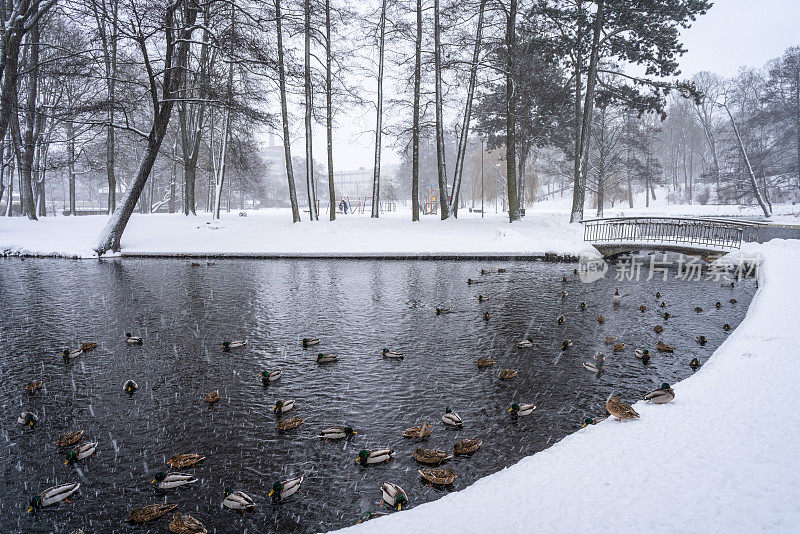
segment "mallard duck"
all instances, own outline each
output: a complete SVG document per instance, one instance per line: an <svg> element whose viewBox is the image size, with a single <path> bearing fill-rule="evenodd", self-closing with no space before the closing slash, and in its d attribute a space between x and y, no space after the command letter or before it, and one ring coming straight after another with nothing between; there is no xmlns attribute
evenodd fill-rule
<svg viewBox="0 0 800 534"><path fill-rule="evenodd" d="M639 414L629 405L622 401L618 395L611 395L605 405L608 412L619 420L626 419L632 419L639 418Z"/></svg>
<svg viewBox="0 0 800 534"><path fill-rule="evenodd" d="M615 293L614 293L612 301L615 306L620 304L621 298L620 294L618 289L615 289Z"/></svg>
<svg viewBox="0 0 800 534"><path fill-rule="evenodd" d="M279 379L282 374L282 370L269 371L265 370L258 375L262 378L262 382L270 383Z"/></svg>
<svg viewBox="0 0 800 534"><path fill-rule="evenodd" d="M499 273L504 273L506 272L506 268L498 268L497 271Z"/></svg>
<svg viewBox="0 0 800 534"><path fill-rule="evenodd" d="M635 352L635 356L643 361L643 363L648 363L651 358L651 355L648 349L636 349Z"/></svg>
<svg viewBox="0 0 800 534"><path fill-rule="evenodd" d="M695 312L699 313L703 312L703 308L698 306L699 307L695 307L694 310Z"/></svg>
<svg viewBox="0 0 800 534"><path fill-rule="evenodd" d="M126 342L130 344L136 344L140 345L144 343L141 337L135 336L134 337L131 333L127 333L125 334L126 340Z"/></svg>
<svg viewBox="0 0 800 534"><path fill-rule="evenodd" d="M564 351L573 346L573 344L571 340L567 339L568 340L564 340L561 345L561 350Z"/></svg>
<svg viewBox="0 0 800 534"><path fill-rule="evenodd" d="M24 386L24 390L29 393L33 393L38 390L42 389L43 385L43 381L33 381L29 382Z"/></svg>
<svg viewBox="0 0 800 534"><path fill-rule="evenodd" d="M418 462L427 465L438 465L450 459L453 455L445 451L434 449L427 449L417 448L413 454L412 452L412 458Z"/></svg>
<svg viewBox="0 0 800 534"><path fill-rule="evenodd" d="M655 333L659 334L663 332L664 328L660 325L656 325L653 329Z"/></svg>
<svg viewBox="0 0 800 534"><path fill-rule="evenodd" d="M407 495L403 489L398 485L390 482L386 482L381 485L382 497L382 501L390 506L395 507L400 511L403 504L408 502Z"/></svg>
<svg viewBox="0 0 800 534"><path fill-rule="evenodd" d="M96 342L83 342L80 347L82 351L87 352L95 349L98 345Z"/></svg>
<svg viewBox="0 0 800 534"><path fill-rule="evenodd" d="M281 431L291 430L297 427L306 420L296 417L281 419L276 423L276 428Z"/></svg>
<svg viewBox="0 0 800 534"><path fill-rule="evenodd" d="M670 353L674 352L674 346L669 345L663 342L664 341L659 341L657 345L657 349L659 352L663 352Z"/></svg>
<svg viewBox="0 0 800 534"><path fill-rule="evenodd" d="M481 368L490 366L496 364L495 360L488 358L480 358L477 362L478 367Z"/></svg>
<svg viewBox="0 0 800 534"><path fill-rule="evenodd" d="M474 280L470 278L468 278L466 282L467 282L467 285L471 285L478 282L476 281L478 280Z"/></svg>
<svg viewBox="0 0 800 534"><path fill-rule="evenodd" d="M136 391L140 388L139 387L137 383L133 380L127 380L123 386L123 391L128 394L131 395Z"/></svg>
<svg viewBox="0 0 800 534"><path fill-rule="evenodd" d="M729 300L730 304L737 304L738 302L738 300L734 298L732 298Z"/></svg>
<svg viewBox="0 0 800 534"><path fill-rule="evenodd" d="M726 332L726 333L731 331L732 329L731 325L726 323L723 326L723 331Z"/></svg>
<svg viewBox="0 0 800 534"><path fill-rule="evenodd" d="M225 488L224 493L225 497L222 503L224 507L241 512L247 512L251 511L255 508L255 504L252 498L242 491L234 491L230 488Z"/></svg>
<svg viewBox="0 0 800 534"><path fill-rule="evenodd" d="M65 465L71 465L75 462L86 458L94 454L98 445L97 441L94 442L84 443L80 445L75 449L69 452L66 457Z"/></svg>
<svg viewBox="0 0 800 534"><path fill-rule="evenodd" d="M354 429L348 426L340 427L342 426L337 426L324 429L317 436L323 438L330 440L338 440L350 437L357 434Z"/></svg>
<svg viewBox="0 0 800 534"><path fill-rule="evenodd" d="M559 315L557 319L557 324L562 325L563 325L565 321L565 317L563 315Z"/></svg>
<svg viewBox="0 0 800 534"><path fill-rule="evenodd" d="M418 473L427 481L432 484L441 485L448 485L452 484L457 476L453 470L449 468L424 468L418 470Z"/></svg>
<svg viewBox="0 0 800 534"><path fill-rule="evenodd" d="M319 353L316 358L317 363L319 364L323 364L333 362L338 360L338 357L336 355L330 354Z"/></svg>
<svg viewBox="0 0 800 534"><path fill-rule="evenodd" d="M376 512L368 511L362 514L357 524L360 524L369 520L381 517L388 515L388 512Z"/></svg>
<svg viewBox="0 0 800 534"><path fill-rule="evenodd" d="M644 313L647 309L648 308L644 305L640 305L638 309L639 309L640 312Z"/></svg>
<svg viewBox="0 0 800 534"><path fill-rule="evenodd" d="M490 318L490 313L488 312L483 312L482 316L485 321L488 321Z"/></svg>
<svg viewBox="0 0 800 534"><path fill-rule="evenodd" d="M562 280L561 278L562 283L567 283L568 281L568 279L566 275L562 275Z"/></svg>
<svg viewBox="0 0 800 534"><path fill-rule="evenodd" d="M394 451L390 449L373 449L371 450L361 449L355 461L360 464L365 465L389 462L394 455Z"/></svg>
<svg viewBox="0 0 800 534"><path fill-rule="evenodd" d="M695 340L702 346L706 345L707 341L706 337L702 335L697 335L696 337L695 335Z"/></svg>
<svg viewBox="0 0 800 534"><path fill-rule="evenodd" d="M410 438L422 438L430 436L432 428L431 424L426 422L422 422L422 423L413 427L406 429L403 433L403 437Z"/></svg>
<svg viewBox="0 0 800 534"><path fill-rule="evenodd" d="M560 296L563 301L568 295L568 292L564 290L562 290Z"/></svg>
<svg viewBox="0 0 800 534"><path fill-rule="evenodd" d="M482 440L470 438L465 438L460 440L454 444L454 453L457 455L467 455L471 454L475 452L480 448L482 444Z"/></svg>
<svg viewBox="0 0 800 534"><path fill-rule="evenodd" d="M490 273L490 271L486 269L481 269L480 272L481 275L486 275Z"/></svg>
<svg viewBox="0 0 800 534"><path fill-rule="evenodd" d="M671 316L669 312L664 312L662 315L662 316L665 321L669 319Z"/></svg>
<svg viewBox="0 0 800 534"><path fill-rule="evenodd" d="M302 476L297 478L275 482L272 487L272 489L268 495L276 501L280 501L293 495L299 491L304 478Z"/></svg>
<svg viewBox="0 0 800 534"><path fill-rule="evenodd" d="M247 341L223 341L222 346L223 351L227 352L231 350L231 349L240 348L246 345Z"/></svg>
<svg viewBox="0 0 800 534"><path fill-rule="evenodd" d="M442 420L446 425L459 428L463 426L463 423L461 418L458 414L454 412L448 407L442 417Z"/></svg>
<svg viewBox="0 0 800 534"><path fill-rule="evenodd" d="M301 343L303 348L306 348L319 344L320 341L319 338L303 338Z"/></svg>
<svg viewBox="0 0 800 534"><path fill-rule="evenodd" d="M490 297L487 295L478 295L478 297L477 297L479 302L483 302L489 300Z"/></svg>
<svg viewBox="0 0 800 534"><path fill-rule="evenodd" d="M69 349L64 349L62 353L62 357L64 362L68 362L82 355L84 351L80 349L71 350Z"/></svg>
<svg viewBox="0 0 800 534"><path fill-rule="evenodd" d="M516 370L512 369L503 369L499 374L499 378L503 380L507 380L516 377L518 373Z"/></svg>
<svg viewBox="0 0 800 534"><path fill-rule="evenodd" d="M525 403L521 404L517 403L513 403L507 411L512 412L512 415L519 417L530 415L536 408L535 404L529 403Z"/></svg>
<svg viewBox="0 0 800 534"><path fill-rule="evenodd" d="M205 402L211 404L215 403L220 400L221 396L218 390L215 390L211 392L206 394L204 398Z"/></svg>
<svg viewBox="0 0 800 534"><path fill-rule="evenodd" d="M607 344L612 345L616 343L618 338L614 336L607 336L605 339L605 344Z"/></svg>
<svg viewBox="0 0 800 534"><path fill-rule="evenodd" d="M169 525L169 530L174 533L179 534L207 534L207 530L199 520L189 515L184 515L176 511Z"/></svg>
<svg viewBox="0 0 800 534"><path fill-rule="evenodd" d="M279 399L275 404L273 408L273 412L277 414L287 412L293 409L295 403L294 399L290 399L285 401Z"/></svg>
<svg viewBox="0 0 800 534"><path fill-rule="evenodd" d="M62 485L51 487L45 490L38 495L32 497L29 504L28 513L33 513L40 508L47 507L63 501L69 502L68 498L80 488L81 483L68 483Z"/></svg>
<svg viewBox="0 0 800 534"><path fill-rule="evenodd" d="M729 283L723 283L722 282L721 287L728 287L733 288L735 287L735 283L732 281Z"/></svg>
<svg viewBox="0 0 800 534"><path fill-rule="evenodd" d="M156 484L157 488L163 490L171 489L197 482L198 480L194 475L186 473L174 472L166 473L162 471L158 471L155 475L151 483Z"/></svg>
<svg viewBox="0 0 800 534"><path fill-rule="evenodd" d="M663 404L672 401L675 397L675 393L668 383L663 383L660 388L647 393L644 398L646 401L658 404Z"/></svg>
<svg viewBox="0 0 800 534"><path fill-rule="evenodd" d="M387 348L384 348L381 353L384 358L395 359L403 359L403 355L400 353L396 351L391 350Z"/></svg>
<svg viewBox="0 0 800 534"><path fill-rule="evenodd" d="M32 429L39 419L38 416L35 412L22 411L17 421L18 424L30 426Z"/></svg>
<svg viewBox="0 0 800 534"><path fill-rule="evenodd" d="M156 504L151 504L143 507L135 508L129 512L129 516L125 521L132 524L138 524L153 521L174 510L179 505L176 503L158 503Z"/></svg>
<svg viewBox="0 0 800 534"><path fill-rule="evenodd" d="M597 322L600 324L604 324L606 321L605 317L603 315L599 315L597 318Z"/></svg>
<svg viewBox="0 0 800 534"><path fill-rule="evenodd" d="M195 465L204 460L207 457L194 453L188 453L184 454L175 454L165 463L172 468L177 468L177 469L194 467Z"/></svg>
<svg viewBox="0 0 800 534"><path fill-rule="evenodd" d="M722 307L722 303L719 301L718 300L715 304L715 308L718 309L720 309Z"/></svg>
<svg viewBox="0 0 800 534"><path fill-rule="evenodd" d="M605 360L604 355L598 352L594 357L594 362L584 362L583 366L588 370L594 373L601 373L603 370L603 365Z"/></svg>
<svg viewBox="0 0 800 534"><path fill-rule="evenodd" d="M661 301L659 305L659 307L663 308L667 306L666 305L665 301Z"/></svg>
<svg viewBox="0 0 800 534"><path fill-rule="evenodd" d="M581 311L585 311L587 307L586 302L582 301L579 306L579 307Z"/></svg>
<svg viewBox="0 0 800 534"><path fill-rule="evenodd" d="M442 307L436 307L435 309L435 313L436 315L447 314L451 313L451 309L450 308Z"/></svg>
<svg viewBox="0 0 800 534"><path fill-rule="evenodd" d="M598 424L596 423L600 421L596 421L594 418L588 417L586 418L585 418L583 424L582 422L581 428L588 426Z"/></svg>
<svg viewBox="0 0 800 534"><path fill-rule="evenodd" d="M625 350L626 348L626 344L622 342L614 343L613 348L612 347L613 352L621 352Z"/></svg>
<svg viewBox="0 0 800 534"><path fill-rule="evenodd" d="M71 446L81 441L84 430L73 430L73 431L69 431L61 435L55 444L60 447L64 447Z"/></svg>
<svg viewBox="0 0 800 534"><path fill-rule="evenodd" d="M519 347L517 348L532 348L534 344L534 340L531 336L527 336L524 340L518 342L517 346Z"/></svg>
<svg viewBox="0 0 800 534"><path fill-rule="evenodd" d="M695 370L701 366L699 359L695 357L691 360L689 365L692 370Z"/></svg>
<svg viewBox="0 0 800 534"><path fill-rule="evenodd" d="M660 292L656 292L655 294L655 298L658 299L662 298L661 297L661 293Z"/></svg>

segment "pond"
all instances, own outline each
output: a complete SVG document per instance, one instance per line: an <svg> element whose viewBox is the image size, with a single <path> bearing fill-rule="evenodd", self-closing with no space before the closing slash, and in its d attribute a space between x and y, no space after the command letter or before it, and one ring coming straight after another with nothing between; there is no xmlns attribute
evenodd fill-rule
<svg viewBox="0 0 800 534"><path fill-rule="evenodd" d="M395 482L407 490L410 508L459 489L547 447L580 428L585 416L605 417L604 401L614 391L630 402L664 382L673 383L693 373L688 364L695 355L703 362L725 338L722 324L739 325L756 287L752 278L725 288L717 280L681 281L670 271L668 279L615 282L615 267L600 281L584 285L573 274L574 264L527 262L299 260L216 260L210 263L173 260L129 259L98 262L12 258L0 260L0 343L0 401L5 415L0 424L3 449L0 531L117 531L164 532L167 519L134 528L122 523L131 508L165 500L150 482L174 453L200 453L208 458L190 471L199 482L166 492L166 499L204 523L210 532L321 531L354 524L363 512L379 510L382 482ZM424 484L410 455L418 446L452 451L454 442L465 437L483 439L483 447L473 456L455 457L446 464L459 476L449 489ZM54 443L64 431L84 429L84 441L99 440L97 454L70 466ZM74 501L26 514L29 497L49 487L68 482L82 483ZM255 511L244 516L220 507L225 487L246 492L256 501ZM295 408L286 415L306 419L296 430L278 432L272 408L279 399L295 399ZM267 496L274 481L304 476L301 492L278 504ZM393 448L397 456L389 463L364 467L354 462L360 449ZM347 424L358 432L349 441L327 442L315 436L326 426ZM421 445L403 437L402 431L423 421L433 422L432 435ZM65 364L59 353L89 340L99 347ZM514 402L536 403L534 414L515 421L506 410ZM598 350L606 354L605 372L597 376L582 367ZM448 405L463 418L463 429L447 430L440 418ZM15 422L22 410L36 411L41 419L33 430ZM264 388L259 372L282 369L281 378ZM222 352L222 340L247 339L245 348ZM646 366L633 355L634 348L649 348L654 356ZM339 361L321 366L314 359L318 352L338 354ZM45 387L30 396L22 388L30 380L41 380ZM141 388L131 396L123 393L123 384L133 378ZM613 354L606 336L627 344L625 351ZM519 375L505 382L497 377L503 368L517 369ZM403 360L381 358L383 347L402 352ZM203 395L218 389L222 400L209 406ZM655 351L659 339L676 347L672 354ZM302 337L320 337L320 345L304 350ZM144 338L141 346L125 343L126 331ZM498 364L478 370L478 357L492 357ZM615 287L624 295L620 307L611 305ZM533 348L516 347L527 334L534 338ZM436 306L452 308L451 314L435 315ZM708 337L704 348L695 343L697 333ZM570 338L574 345L562 353L561 343ZM661 336L652 331L655 324L665 327Z"/></svg>

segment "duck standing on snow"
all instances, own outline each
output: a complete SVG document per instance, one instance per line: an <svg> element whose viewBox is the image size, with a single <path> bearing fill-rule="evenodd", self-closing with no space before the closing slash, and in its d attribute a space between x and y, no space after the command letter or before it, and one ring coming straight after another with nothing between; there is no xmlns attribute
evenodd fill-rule
<svg viewBox="0 0 800 534"><path fill-rule="evenodd" d="M660 388L652 391L645 395L644 399L655 404L663 404L672 401L675 397L675 393L668 383L663 383Z"/></svg>
<svg viewBox="0 0 800 534"><path fill-rule="evenodd" d="M144 343L141 337L135 336L134 336L130 333L126 333L125 335L127 344L136 344L140 345Z"/></svg>
<svg viewBox="0 0 800 534"><path fill-rule="evenodd" d="M37 423L39 419L37 413L31 412L23 411L20 415L17 421L19 425L24 425L33 428L36 423Z"/></svg>
<svg viewBox="0 0 800 534"><path fill-rule="evenodd" d="M374 449L370 450L362 449L359 453L355 463L359 463L362 465L366 465L389 462L394 455L394 451L390 449Z"/></svg>
<svg viewBox="0 0 800 534"><path fill-rule="evenodd" d="M38 509L56 504L63 501L71 502L67 499L80 488L80 483L69 483L58 486L55 486L47 489L32 498L29 504L28 513L35 513Z"/></svg>
<svg viewBox="0 0 800 534"><path fill-rule="evenodd" d="M269 494L275 501L281 501L293 495L299 491L304 477L299 477L297 478L275 482Z"/></svg>
<svg viewBox="0 0 800 534"><path fill-rule="evenodd" d="M137 383L133 380L129 380L127 381L126 381L123 387L123 391L128 394L131 395L136 391L140 388L139 387Z"/></svg>
<svg viewBox="0 0 800 534"><path fill-rule="evenodd" d="M396 507L399 512L402 507L402 505L408 502L407 495L403 489L398 485L390 482L386 482L381 485L382 497L382 501L392 507Z"/></svg>
<svg viewBox="0 0 800 534"><path fill-rule="evenodd" d="M351 427L347 426L342 427L340 426L336 426L334 427L330 427L323 430L318 434L318 437L334 441L346 438L349 438L353 435L358 434Z"/></svg>
<svg viewBox="0 0 800 534"><path fill-rule="evenodd" d="M450 407L447 407L442 417L442 421L448 426L456 428L462 428L463 424L461 417L456 413L451 410Z"/></svg>
<svg viewBox="0 0 800 534"><path fill-rule="evenodd" d="M246 345L247 341L223 341L222 346L223 351L228 352L232 349L240 348Z"/></svg>
<svg viewBox="0 0 800 534"><path fill-rule="evenodd" d="M385 358L394 359L403 359L403 355L399 352L391 350L385 347L382 351L381 355Z"/></svg>
<svg viewBox="0 0 800 534"><path fill-rule="evenodd" d="M71 465L75 462L86 458L94 454L98 445L98 442L82 443L75 449L69 452L64 463L66 465Z"/></svg>
<svg viewBox="0 0 800 534"><path fill-rule="evenodd" d="M621 400L619 396L615 395L611 395L606 403L606 408L609 413L620 421L623 419L634 419L640 417L638 413L629 405Z"/></svg>
<svg viewBox="0 0 800 534"><path fill-rule="evenodd" d="M160 471L155 474L152 484L156 484L158 489L165 490L172 489L197 482L198 480L195 476L187 473L173 472L168 474Z"/></svg>
<svg viewBox="0 0 800 534"><path fill-rule="evenodd" d="M225 488L224 493L225 497L222 503L224 507L244 513L251 511L255 508L255 504L252 498L242 491L234 491L230 488Z"/></svg>
<svg viewBox="0 0 800 534"><path fill-rule="evenodd" d="M320 341L319 338L303 338L301 343L303 348L307 348L311 346L319 344Z"/></svg>
<svg viewBox="0 0 800 534"><path fill-rule="evenodd" d="M535 405L531 403L523 403L521 404L517 403L513 403L507 411L513 413L511 414L517 417L521 417L529 415L536 409Z"/></svg>

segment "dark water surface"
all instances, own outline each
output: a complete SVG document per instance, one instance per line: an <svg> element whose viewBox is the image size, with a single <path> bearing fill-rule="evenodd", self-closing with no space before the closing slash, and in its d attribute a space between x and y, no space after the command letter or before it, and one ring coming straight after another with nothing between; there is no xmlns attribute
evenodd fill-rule
<svg viewBox="0 0 800 534"><path fill-rule="evenodd" d="M397 482L409 493L409 508L442 496L446 490L422 484L411 454L417 445L401 436L402 430L425 420L435 423L433 433L423 446L451 450L454 442L467 436L485 440L482 449L472 457L458 457L448 462L458 475L455 490L547 447L577 429L586 415L605 416L604 401L614 390L630 402L665 381L673 383L691 374L688 363L694 355L704 361L725 338L721 324L739 325L756 285L750 279L726 289L717 281L685 282L674 278L624 283L614 281L614 268L604 280L589 284L560 282L563 273L573 279L573 265L526 262L372 261L223 261L197 266L178 260L67 261L0 259L0 382L2 469L0 532L19 531L164 532L167 520L134 528L121 523L130 508L164 500L149 482L174 453L198 452L208 459L192 471L201 481L165 494L183 512L199 518L211 532L321 531L353 524L364 511L377 510L382 481ZM26 514L28 498L50 486L75 481L83 484L73 503L44 509L35 517ZM99 439L97 454L71 468L53 442L69 429L85 429L84 441ZM221 507L224 487L248 492L258 504L255 512L244 517ZM286 415L308 419L296 430L279 434L271 408L277 399L296 399L296 407ZM360 448L391 447L398 453L392 463L364 468L353 463ZM280 505L267 498L274 480L306 476L301 492ZM330 443L315 437L319 429L336 424L349 424L359 432L351 441ZM59 353L91 339L100 347L65 365ZM514 402L534 402L539 408L530 416L514 422L505 410ZM597 350L606 353L606 373L596 377L582 367ZM464 418L463 430L445 429L440 417L448 404ZM41 420L33 432L15 423L21 410L37 411ZM222 339L248 339L248 347L226 354L219 349ZM283 377L265 390L257 373L282 368ZM313 358L318 351L337 353L341 361L320 367ZM629 347L614 355L603 340L615 335ZM649 348L655 356L647 366L633 356L633 348ZM384 360L379 353L384 346L404 353L404 361ZM42 379L45 388L31 396L22 391L25 382ZM665 322L653 293L660 291L673 317ZM141 388L132 398L122 392L123 383L132 377ZM534 349L518 349L515 344L528 332L536 339ZM659 339L676 346L675 354L658 354L654 348ZM501 368L516 368L520 375L507 382L496 378ZM125 331L144 337L144 346L129 346L124 342ZM495 358L498 365L480 371L474 363L482 356ZM218 388L223 399L209 408L202 396ZM300 338L322 337L319 348L301 349ZM625 295L621 306L613 309L611 297L617 284ZM451 315L434 316L436 305L452 307ZM571 338L575 346L562 354L560 343ZM508 270L480 277L479 268ZM693 339L703 333L710 342L702 348ZM658 323L666 328L660 337L651 328ZM477 294L491 295L487 302L478 303ZM563 327L555 323L559 314L567 316ZM608 319L602 326L595 319L600 313ZM482 282L467 286L468 276Z"/></svg>

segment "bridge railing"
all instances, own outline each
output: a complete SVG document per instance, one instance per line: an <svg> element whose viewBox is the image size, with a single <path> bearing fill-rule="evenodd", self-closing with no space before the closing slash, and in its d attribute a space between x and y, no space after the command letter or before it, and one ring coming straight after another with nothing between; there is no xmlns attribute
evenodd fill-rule
<svg viewBox="0 0 800 534"><path fill-rule="evenodd" d="M760 223L727 219L666 217L621 217L583 220L585 241L593 243L657 243L725 249L739 249L743 241L750 241L749 236L759 227Z"/></svg>

